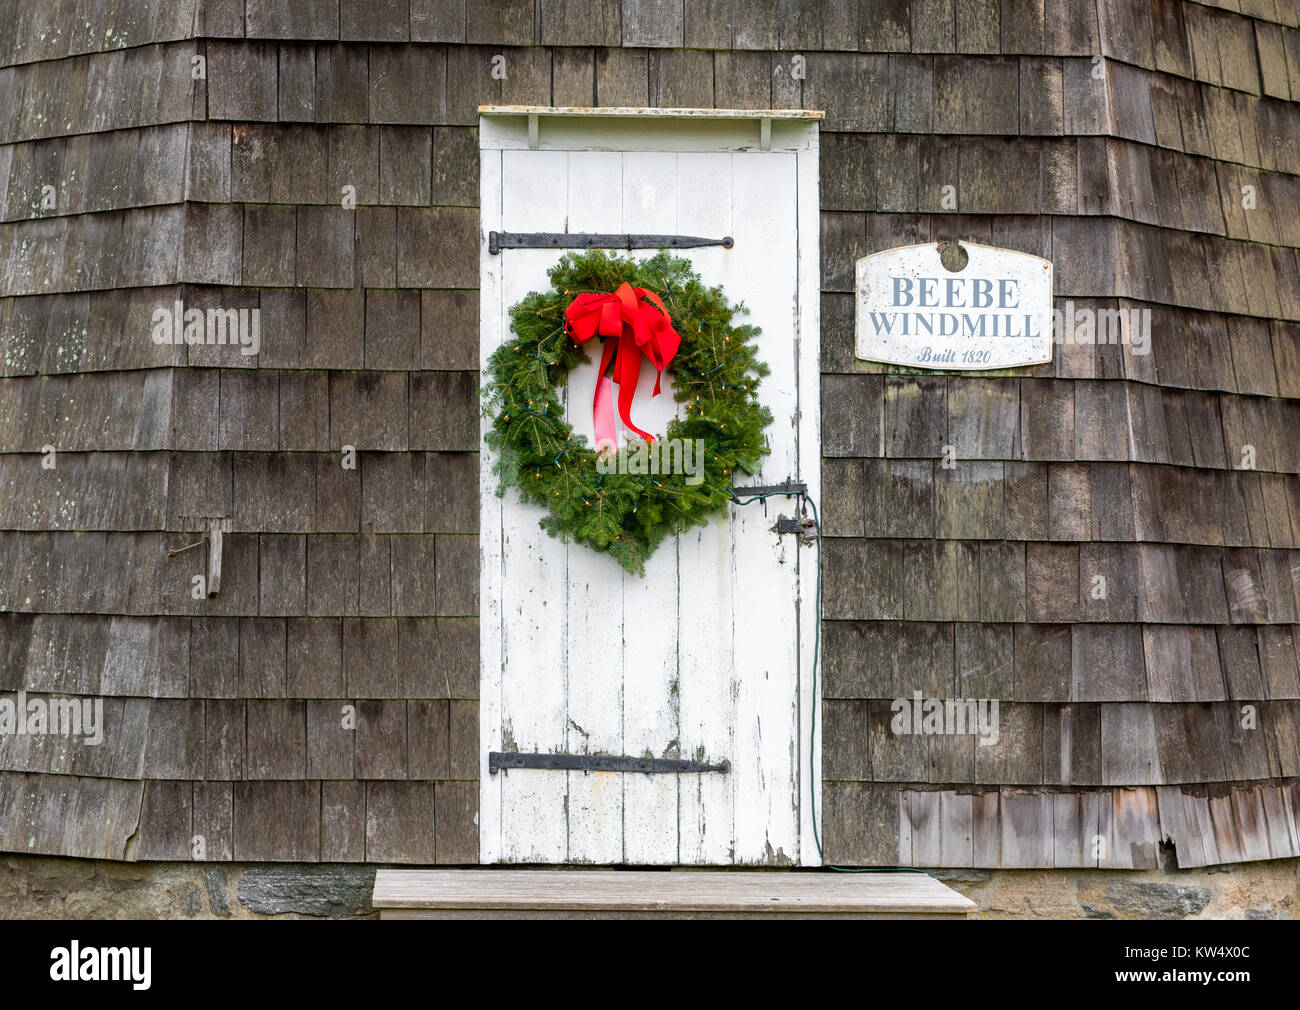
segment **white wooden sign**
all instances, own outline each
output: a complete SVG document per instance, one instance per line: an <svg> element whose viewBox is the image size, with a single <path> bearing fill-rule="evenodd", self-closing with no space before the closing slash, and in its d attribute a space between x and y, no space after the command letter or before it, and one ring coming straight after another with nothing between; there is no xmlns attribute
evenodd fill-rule
<svg viewBox="0 0 1300 1010"><path fill-rule="evenodd" d="M795 504L784 497L742 508L660 546L647 562L645 578L628 575L610 556L558 541L539 529L540 510L496 495L496 478L486 458L481 471L480 860L486 862L633 864L817 864L812 832L820 752L810 753L810 719L819 706L812 687L816 570L814 549L773 531L777 514L794 515ZM762 359L772 368L759 392L776 419L767 431L771 451L753 485L798 478L819 494L819 250L817 124L798 111L770 122L703 112L646 118L627 109L540 114L535 110L484 109L481 119L481 360L509 337L509 308L530 292L548 287L547 272L564 250L515 248L489 252L489 231L733 235L734 245L681 250L705 281L747 305ZM729 773L649 774L528 768L490 773L487 754L494 752L652 757L730 763ZM595 366L570 373L565 401L572 424L590 439ZM643 390L635 406L637 421L658 435L676 406L666 391L655 401Z"/></svg>
<svg viewBox="0 0 1300 1010"><path fill-rule="evenodd" d="M856 354L861 359L916 367L957 371L1011 368L1050 362L1052 354L1053 286L1051 261L1025 253L972 243L961 243L969 258L961 271L951 271L942 264L939 245L931 243L882 251L856 261Z"/></svg>

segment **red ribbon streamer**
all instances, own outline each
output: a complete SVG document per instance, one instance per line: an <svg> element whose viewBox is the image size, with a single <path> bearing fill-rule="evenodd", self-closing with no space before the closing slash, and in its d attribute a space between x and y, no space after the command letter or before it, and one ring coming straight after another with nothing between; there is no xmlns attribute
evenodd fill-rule
<svg viewBox="0 0 1300 1010"><path fill-rule="evenodd" d="M648 441L653 441L653 436L635 426L630 419L630 408L637 386L642 356L648 359L657 372L653 396L659 396L661 377L678 350L681 338L672 325L671 318L658 294L643 288L635 288L625 282L612 294L583 293L578 295L566 310L565 329L580 345L595 336L618 338L604 341L598 381L593 402L593 413L598 449L604 441L613 441L614 429L608 370L613 360L613 381L619 385L618 404L619 415L626 427Z"/></svg>

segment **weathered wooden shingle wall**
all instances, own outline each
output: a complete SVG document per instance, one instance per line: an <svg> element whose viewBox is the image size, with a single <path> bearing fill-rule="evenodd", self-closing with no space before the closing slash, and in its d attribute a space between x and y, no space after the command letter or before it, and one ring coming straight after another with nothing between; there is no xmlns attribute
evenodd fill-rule
<svg viewBox="0 0 1300 1010"><path fill-rule="evenodd" d="M208 859L454 862L474 859L477 729L476 107L481 103L822 108L823 393L826 572L825 830L830 861L935 865L1095 865L1098 834L1111 866L1153 866L1159 837L1173 837L1184 865L1297 854L1300 761L1300 447L1300 16L1292 0L1161 0L742 0L191 0L179 2L0 1L0 296L0 690L105 695L110 737L99 750L24 737L0 739L0 849L120 858L186 858L202 834ZM852 354L852 261L887 246L956 236L1054 258L1059 296L1085 308L1152 308L1151 354L1120 346L1062 346L1052 366L979 377L914 376L856 361ZM262 354L152 344L149 315L179 298L192 307L261 308ZM914 693L1000 699L1000 743L890 733L890 699ZM221 595L201 603L188 594L203 548L167 558L215 519L229 518ZM356 733L340 728L342 705L357 705ZM340 467L342 445L359 450L357 470ZM42 446L58 448L56 469L40 469ZM1258 729L1241 728L1244 704L1255 707Z"/></svg>

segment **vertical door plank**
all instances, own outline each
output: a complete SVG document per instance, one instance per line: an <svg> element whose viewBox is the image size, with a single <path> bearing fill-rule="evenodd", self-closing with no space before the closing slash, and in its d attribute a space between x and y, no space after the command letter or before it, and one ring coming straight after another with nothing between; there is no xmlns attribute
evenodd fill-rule
<svg viewBox="0 0 1300 1010"><path fill-rule="evenodd" d="M812 130L809 148L797 153L797 251L798 261L797 308L798 416L797 473L808 486L810 498L820 505L820 233L818 132ZM814 650L817 631L817 556L815 547L800 547L798 561L798 640L799 662L798 696L799 720L797 773L794 784L799 815L800 861L802 865L820 865L822 861L814 831L821 822L820 798L821 738L814 728L820 725L820 685L814 685Z"/></svg>
<svg viewBox="0 0 1300 1010"><path fill-rule="evenodd" d="M622 569L610 558L575 543L567 546L568 622L568 701L567 750L571 753L623 754L624 606L620 591ZM616 773L570 771L568 777L569 861L612 864L623 860L623 776ZM567 227L574 232L616 232L622 212L621 154L614 152L573 152L569 153ZM593 366L570 373L566 415L577 435L586 434L588 446L595 445L591 428L592 398L601 350L598 341L588 346Z"/></svg>
<svg viewBox="0 0 1300 1010"><path fill-rule="evenodd" d="M718 864L731 862L735 842L732 777L735 773L733 706L734 667L731 630L735 612L733 605L731 514L727 514L678 538L680 599L677 632L678 640L680 748L684 759L732 762L733 771L725 775L716 773L682 776L679 785L680 860L684 863ZM684 228L689 222L690 234L717 236L732 234L732 174L730 153L681 153L677 159L678 220ZM719 248L695 249L692 262L705 283L722 285L733 299L738 299L731 251Z"/></svg>
<svg viewBox="0 0 1300 1010"><path fill-rule="evenodd" d="M484 450L479 472L480 488L480 680L480 751L479 858L482 863L493 863L501 859L501 776L488 773L488 752L502 750L500 671L503 660L502 617L503 554L501 537L503 502L496 494L497 480ZM480 359L484 363L503 339L501 257L489 255L485 239L480 241ZM501 229L502 172L502 151L483 149L480 162L481 228L485 236L488 231ZM484 434L489 423L485 417L480 424Z"/></svg>
<svg viewBox="0 0 1300 1010"><path fill-rule="evenodd" d="M787 863L799 860L797 795L798 690L796 602L798 540L772 531L778 514L793 515L793 499L774 499L739 508L733 526L733 576L737 591L732 635L737 681L735 716L737 730L733 768L738 862ZM758 339L761 355L771 369L760 390L775 419L767 433L772 453L764 460L760 483L774 483L797 476L797 363L793 332L797 325L796 162L794 153L737 153L733 154L733 271L745 280L743 298L763 332Z"/></svg>
<svg viewBox="0 0 1300 1010"><path fill-rule="evenodd" d="M565 545L539 530L537 509L520 507L517 495L508 495L503 509L502 550L505 562L501 588L502 650L502 737L504 749L525 752L552 752L560 748L567 737L567 582ZM513 770L505 774L501 786L503 861L560 862L567 861L567 776L550 770ZM502 221L513 231L563 231L565 226L568 156L565 152L504 151ZM547 268L559 257L553 250L506 250L501 253L503 278L502 303L506 311L531 291L545 288ZM505 315L502 330L510 324Z"/></svg>
<svg viewBox="0 0 1300 1010"><path fill-rule="evenodd" d="M624 732L627 754L670 758L680 756L677 702L677 613L680 595L676 543L668 540L647 560L645 578L625 575L622 582L625 616ZM678 862L678 775L632 776L623 776L625 861L634 865ZM687 232L680 226L677 202L676 153L631 152L623 154L623 206L622 231L645 233ZM663 436L669 419L678 413L672 389L666 380L659 398L653 399L653 369L643 364L632 418L635 424L657 436Z"/></svg>

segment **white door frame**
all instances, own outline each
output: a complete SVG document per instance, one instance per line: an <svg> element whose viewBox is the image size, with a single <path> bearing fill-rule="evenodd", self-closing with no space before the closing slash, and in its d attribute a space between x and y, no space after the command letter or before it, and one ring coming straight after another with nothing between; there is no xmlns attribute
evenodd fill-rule
<svg viewBox="0 0 1300 1010"><path fill-rule="evenodd" d="M823 113L800 110L629 109L625 108L480 107L480 150L737 151L796 151L797 307L795 312L798 412L798 478L806 483L814 501L820 501L820 295L818 123ZM502 749L502 557L499 537L480 535L480 799L478 820L481 864L500 862L502 821L500 776L488 773L488 752ZM802 598L790 602L798 610L798 741L799 865L814 866L822 863L814 838L814 817L821 824L821 786L820 679L814 696L813 672L817 582L813 547L794 550ZM480 169L480 319L481 363L486 364L502 322L500 256L488 252L488 232L503 230L500 158L482 158ZM481 532L499 528L502 512L496 493L497 481L483 443L480 467Z"/></svg>

